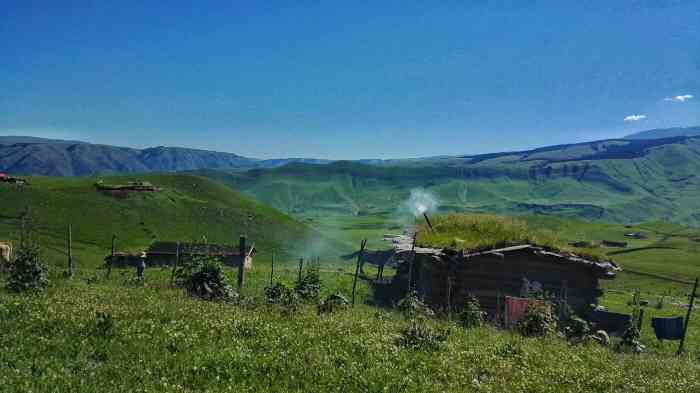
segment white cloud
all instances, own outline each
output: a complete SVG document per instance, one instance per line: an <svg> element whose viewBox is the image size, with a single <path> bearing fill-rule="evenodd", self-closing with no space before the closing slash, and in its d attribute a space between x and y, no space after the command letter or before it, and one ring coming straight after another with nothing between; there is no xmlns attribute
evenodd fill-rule
<svg viewBox="0 0 700 393"><path fill-rule="evenodd" d="M694 98L695 97L691 94L686 94L684 95L679 95L677 96L664 98L664 101L683 102Z"/></svg>
<svg viewBox="0 0 700 393"><path fill-rule="evenodd" d="M631 122L635 122L646 119L648 117L645 115L629 115L624 118L624 122L631 123Z"/></svg>

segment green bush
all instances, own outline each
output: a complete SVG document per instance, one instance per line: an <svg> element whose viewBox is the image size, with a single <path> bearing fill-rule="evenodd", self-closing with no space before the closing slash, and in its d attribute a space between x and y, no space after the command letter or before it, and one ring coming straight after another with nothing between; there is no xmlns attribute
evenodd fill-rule
<svg viewBox="0 0 700 393"><path fill-rule="evenodd" d="M406 318L414 318L418 316L431 316L435 314L430 307L423 302L415 291L410 291L404 298L400 300L398 304L398 308L401 312Z"/></svg>
<svg viewBox="0 0 700 393"><path fill-rule="evenodd" d="M40 259L40 255L38 246L28 244L24 244L17 250L14 258L9 267L10 273L7 285L8 289L15 292L20 292L30 290L39 290L45 288L49 283L47 271Z"/></svg>
<svg viewBox="0 0 700 393"><path fill-rule="evenodd" d="M279 281L273 285L264 288L265 295L265 299L268 304L277 304L285 306L293 306L297 304L299 300L299 297L296 291L289 284Z"/></svg>
<svg viewBox="0 0 700 393"><path fill-rule="evenodd" d="M114 319L110 313L101 312L97 312L95 321L93 329L93 335L98 337L107 339L112 337L114 332Z"/></svg>
<svg viewBox="0 0 700 393"><path fill-rule="evenodd" d="M630 326L624 332L621 340L616 347L619 352L624 352L641 353L645 348L640 341L641 336L640 332L637 327L636 321L633 320Z"/></svg>
<svg viewBox="0 0 700 393"><path fill-rule="evenodd" d="M320 271L320 267L314 263L307 266L307 267L305 272L300 281L296 282L295 290L301 299L306 300L315 300L319 298L321 288Z"/></svg>
<svg viewBox="0 0 700 393"><path fill-rule="evenodd" d="M432 351L439 349L446 341L450 333L449 329L438 329L430 325L428 321L425 317L420 316L411 319L406 327L402 329L397 339L397 345L403 348Z"/></svg>
<svg viewBox="0 0 700 393"><path fill-rule="evenodd" d="M547 303L531 303L522 319L517 323L517 329L524 337L543 337L555 332L557 327L557 317L553 314L551 306Z"/></svg>
<svg viewBox="0 0 700 393"><path fill-rule="evenodd" d="M575 342L579 342L585 340L591 332L589 323L583 319L573 316L567 320L564 324L562 331L568 340Z"/></svg>
<svg viewBox="0 0 700 393"><path fill-rule="evenodd" d="M479 327L483 325L485 318L486 313L481 310L480 304L477 298L473 295L468 297L465 303L464 309L460 312L459 317L459 321L462 326L466 328L470 328Z"/></svg>
<svg viewBox="0 0 700 393"><path fill-rule="evenodd" d="M327 313L331 313L335 311L345 309L349 305L349 301L341 292L337 292L330 295L320 302L317 307L317 311L319 315Z"/></svg>
<svg viewBox="0 0 700 393"><path fill-rule="evenodd" d="M197 258L192 261L182 266L176 273L176 285L183 288L192 296L207 300L228 299L236 298L235 293L226 281L221 263L212 258Z"/></svg>

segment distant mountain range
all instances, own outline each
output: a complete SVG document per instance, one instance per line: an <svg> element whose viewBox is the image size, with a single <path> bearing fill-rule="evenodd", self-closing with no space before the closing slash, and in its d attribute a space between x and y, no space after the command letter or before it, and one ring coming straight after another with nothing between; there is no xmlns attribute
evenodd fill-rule
<svg viewBox="0 0 700 393"><path fill-rule="evenodd" d="M264 203L293 215L311 218L338 215L380 215L393 218L400 213L413 189L420 188L432 193L439 202L439 211L488 212L507 214L539 214L575 217L624 223L634 223L656 220L670 221L696 226L700 224L700 136L677 136L663 139L618 139L547 147L525 151L414 160L402 160L370 166L352 162L337 162L325 165L292 164L276 168L229 172L208 170L198 172L252 196Z"/></svg>
<svg viewBox="0 0 700 393"><path fill-rule="evenodd" d="M693 127L679 127L663 129L655 129L643 131L631 134L625 137L625 139L652 139L665 138L677 136L696 136L700 135L700 126Z"/></svg>
<svg viewBox="0 0 700 393"><path fill-rule="evenodd" d="M200 169L243 169L276 167L292 162L300 162L320 164L330 162L326 160L297 158L262 160L249 158L230 153L175 147L158 147L139 149L96 144L74 141L68 141L19 136L0 136L0 171L21 175L70 176L86 176L96 174L117 174L155 172L169 172L188 171Z"/></svg>
<svg viewBox="0 0 700 393"><path fill-rule="evenodd" d="M83 144L87 142L67 140L51 139L29 136L0 136L0 145L27 144L39 143L46 144L50 143L61 144Z"/></svg>
<svg viewBox="0 0 700 393"><path fill-rule="evenodd" d="M292 163L327 164L332 160L306 158L290 158L261 160L230 153L175 147L158 147L139 149L87 143L83 142L39 138L28 136L0 136L0 171L18 175L83 176L98 174L112 174L191 171L208 169L223 170L245 170L257 168L275 168ZM547 147L517 153L527 160L547 154L554 160L568 160L573 152L587 151L588 156L582 156L580 160L618 156L623 159L638 156L657 142L644 141L651 139L700 135L700 127L649 130L633 134L623 138L636 143L624 143L620 140L614 141L603 141ZM473 163L516 154L512 152L506 152L460 157L439 157L419 159L391 160L370 159L354 161L358 163L379 166L413 166L438 165L461 160Z"/></svg>

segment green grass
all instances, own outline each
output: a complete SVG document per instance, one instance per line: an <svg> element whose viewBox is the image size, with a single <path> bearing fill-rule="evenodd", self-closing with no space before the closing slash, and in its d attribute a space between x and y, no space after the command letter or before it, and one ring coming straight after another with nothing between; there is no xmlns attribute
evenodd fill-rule
<svg viewBox="0 0 700 393"><path fill-rule="evenodd" d="M675 224L655 222L628 227L618 224L534 215L513 218L489 216L463 217L458 221L432 216L437 231L429 242L448 245L458 237L471 247L482 247L506 239L515 241L547 235L560 245L572 241L628 240L629 249L580 249L613 258L626 269L648 275L621 272L616 280L608 281L602 303L614 311L629 312L630 291L639 288L652 305L660 294L668 295L663 310L647 308L642 340L648 349L640 356L626 355L593 345L573 346L558 338L528 339L489 327L466 331L443 319L430 320L430 325L453 330L446 344L437 351L407 350L396 345L396 338L407 323L399 313L362 304L373 295L364 280L358 287L358 307L320 317L311 303L292 313L260 302L270 276L270 249L278 250L275 278L291 282L296 278L296 257L322 255L323 296L338 290L350 296L353 268L337 257L367 236L373 249L389 247L379 239L383 233L400 231L402 221L392 213L353 215L299 214L304 224L204 178L179 175L138 176L164 188L161 193L133 195L122 200L97 193L91 185L95 179L65 179L35 178L27 189L0 189L4 209L0 217L0 233L16 234L19 214L28 203L36 213L44 255L52 271L52 284L44 293L16 295L0 289L0 379L6 391L348 391L396 391L437 392L451 391L522 392L686 392L700 390L700 314L694 312L687 344L688 353L680 357L673 356L677 343L657 343L647 322L652 315L683 315L689 285L656 277L660 275L685 282L700 274L700 264L696 260L700 231ZM199 238L203 233L210 241L225 242L245 229L261 251L246 279L244 294L257 300L247 306L198 301L169 286L170 269L147 268L145 287L128 284L135 272L116 268L108 280L100 266L113 232L120 236L120 248L135 249L147 245L153 238ZM65 265L64 236L68 222L73 222L78 271L74 280L58 278ZM115 323L108 338L98 335L96 312L111 314ZM643 231L649 239L627 240L624 232ZM321 237L332 247L308 247L308 240ZM137 177L104 178L106 182L124 182ZM229 282L235 282L233 270L226 269ZM476 229L470 238L463 229Z"/></svg>
<svg viewBox="0 0 700 393"><path fill-rule="evenodd" d="M418 234L416 242L419 246L427 247L446 248L469 251L480 250L519 244L535 244L550 247L562 246L556 240L552 231L534 230L528 227L526 222L516 218L492 215L462 214L437 215L431 219L432 229L424 222L419 222L417 229Z"/></svg>
<svg viewBox="0 0 700 393"><path fill-rule="evenodd" d="M406 349L396 345L396 338L407 323L400 314L363 305L328 315L318 316L312 303L290 313L278 307L255 303L244 306L195 300L168 285L168 269L147 269L145 286L129 286L117 271L109 280L100 277L88 280L95 272L82 271L71 281L55 278L49 290L35 295L14 295L0 290L0 376L4 391L144 392L149 391L260 391L297 392L320 391L357 392L453 392L474 391L499 392L692 392L700 388L697 340L690 344L689 353L679 358L666 353L673 348L656 348L644 337L651 350L639 356L619 354L597 345L570 345L558 338L528 339L489 327L466 331L451 322L437 319L428 323L434 327L452 330L445 345L434 351ZM322 277L324 293L349 289L352 277L346 272L323 272ZM247 296L259 296L269 272L258 271L248 277ZM96 313L111 315L114 324L102 336ZM296 272L284 269L279 274L291 280ZM367 287L361 282L361 300L367 296Z"/></svg>
<svg viewBox="0 0 700 393"><path fill-rule="evenodd" d="M274 249L282 261L303 256L336 255L347 247L344 243L328 238L310 227L274 209L261 204L209 179L188 175L175 175L169 174L125 177L101 177L107 183L123 183L134 180L146 180L163 189L159 192L132 193L125 199L109 196L97 191L93 184L99 178L30 178L30 185L25 187L0 186L0 240L17 239L20 225L20 216L26 207L31 207L46 259L53 265L65 265L68 225L72 224L74 257L78 266L93 267L100 265L103 257L110 252L112 234L117 235L117 250L141 250L155 240L208 241L213 243L236 244L240 234L247 234L250 242L254 242L259 251L259 258L268 260Z"/></svg>

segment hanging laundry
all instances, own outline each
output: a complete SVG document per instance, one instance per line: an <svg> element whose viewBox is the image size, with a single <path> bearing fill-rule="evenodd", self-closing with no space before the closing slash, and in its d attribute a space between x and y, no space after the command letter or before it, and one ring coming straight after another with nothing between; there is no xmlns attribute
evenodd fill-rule
<svg viewBox="0 0 700 393"><path fill-rule="evenodd" d="M514 297L506 296L505 299L506 325L511 326L521 320L525 315L530 304L540 304L544 303L540 300Z"/></svg>
<svg viewBox="0 0 700 393"><path fill-rule="evenodd" d="M658 340L680 340L683 335L684 317L664 318L656 318L652 318L651 324Z"/></svg>
<svg viewBox="0 0 700 393"><path fill-rule="evenodd" d="M590 321L595 324L597 330L603 330L610 334L614 334L618 335L624 333L631 325L632 320L631 315L616 313L613 312L596 310L591 313Z"/></svg>

